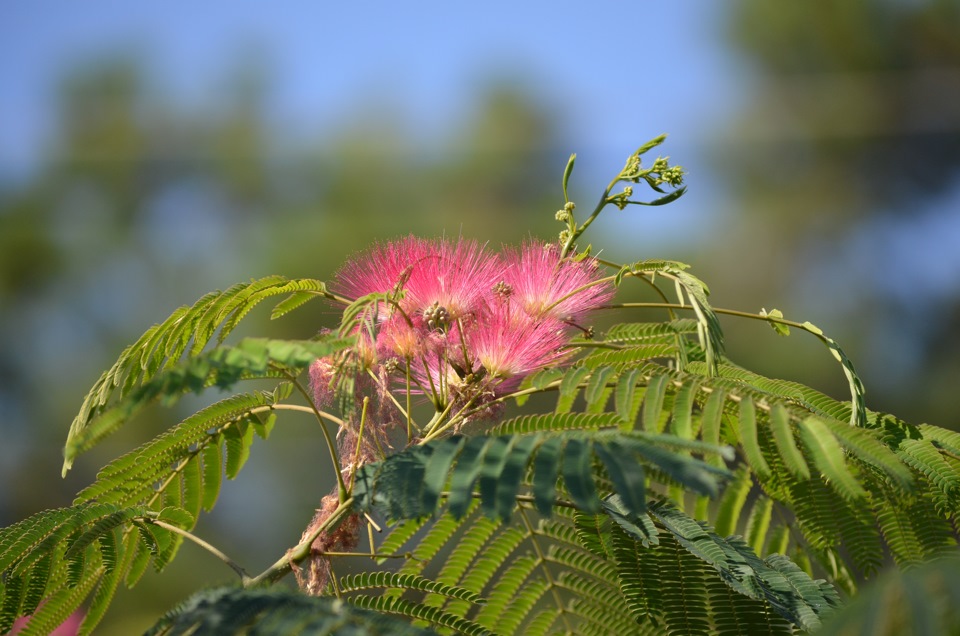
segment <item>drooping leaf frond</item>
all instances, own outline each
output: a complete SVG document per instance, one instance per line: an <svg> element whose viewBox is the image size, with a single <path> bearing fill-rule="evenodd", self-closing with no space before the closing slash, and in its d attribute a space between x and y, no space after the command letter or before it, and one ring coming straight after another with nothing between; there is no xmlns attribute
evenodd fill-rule
<svg viewBox="0 0 960 636"><path fill-rule="evenodd" d="M689 265L673 261L641 261L623 266L618 274L618 281L627 272L635 276L645 276L651 279L658 275L668 278L675 283L677 299L681 306L690 306L696 317L698 340L705 354L705 360L711 374L715 372L718 364L722 361L724 353L723 333L717 316L708 300L709 290L705 283L687 271Z"/></svg>
<svg viewBox="0 0 960 636"><path fill-rule="evenodd" d="M287 279L281 276L271 276L265 278L235 285L227 290L206 294L191 306L183 306L175 310L164 322L152 326L133 344L126 348L115 363L98 380L84 399L80 410L70 427L70 439L75 436L91 422L112 399L124 397L139 386L150 382L157 373L176 364L189 347L189 357L196 357L219 331L218 342L222 343L225 338L254 307L265 299L279 295L291 296L275 310L275 318L292 309L293 299L302 300L307 294L311 297L332 297L322 281L311 279Z"/></svg>
<svg viewBox="0 0 960 636"><path fill-rule="evenodd" d="M96 501L121 505L141 505L155 506L164 494L176 492L182 504L192 511L199 512L199 508L211 509L218 495L223 471L230 480L236 476L247 457L255 432L267 437L272 421L270 417L274 403L290 394L290 387L287 383L273 392L258 392L233 396L201 410L155 439L114 460L100 471L96 481L78 494L76 502Z"/></svg>
<svg viewBox="0 0 960 636"><path fill-rule="evenodd" d="M721 505L702 509L702 518L716 522L726 533L749 532L749 544L768 552L794 545L826 573L844 579L848 588L880 567L885 548L901 563L914 563L957 543L956 532L949 529L960 513L957 488L960 465L952 449L960 444L960 436L950 439L936 427L910 427L870 413L876 423L866 427L850 427L851 406L795 383L768 379L726 363L719 364L719 377L710 377L707 364L696 361L695 350L685 372L675 369L668 351L636 348L637 359L603 365L608 345L628 348L631 335L641 347L670 347L669 330L623 324L591 344L586 356L561 375L553 374L545 390L557 391L557 416L525 416L496 426L498 432L618 426L623 431L661 432L714 445L730 445L737 449L741 475L737 491L729 491ZM921 537L904 516L904 501L916 506L932 504L947 523L927 523ZM750 521L755 498L767 502ZM570 412L580 398L589 414ZM677 505L684 505L682 489L672 489ZM604 390L613 391L614 399L607 403ZM719 462L718 456L706 456L706 462Z"/></svg>
<svg viewBox="0 0 960 636"><path fill-rule="evenodd" d="M723 539L664 501L653 502L648 513L629 513L618 496L604 502L600 514L589 516L561 507L553 519L539 518L529 502L521 500L514 523L484 516L480 494L461 518L445 513L424 528L423 520L402 521L383 542L393 552L408 553L399 574L375 579L389 599L414 587L426 591L421 600L412 600L399 614L413 618L426 616L426 606L475 623L494 634L551 633L562 629L576 633L662 633L664 626L678 633L708 633L724 624L761 625L767 633L790 634L792 623L807 628L817 625L840 600L827 584L813 581L785 559L760 559L738 538ZM437 587L474 593L482 603L453 594L430 592ZM344 577L339 588L349 600L355 577ZM433 583L422 582L427 571L437 572ZM625 606L631 608L632 618L619 611Z"/></svg>
<svg viewBox="0 0 960 636"><path fill-rule="evenodd" d="M248 338L231 347L222 346L188 359L152 376L152 378L111 408L101 411L87 420L84 425L71 427L64 450L64 471L68 470L76 456L92 447L99 441L119 428L149 403L162 399L169 406L182 394L189 391L198 392L209 386L229 387L241 379L294 377L319 357L326 356L348 347L351 341L327 336L317 341L294 341Z"/></svg>

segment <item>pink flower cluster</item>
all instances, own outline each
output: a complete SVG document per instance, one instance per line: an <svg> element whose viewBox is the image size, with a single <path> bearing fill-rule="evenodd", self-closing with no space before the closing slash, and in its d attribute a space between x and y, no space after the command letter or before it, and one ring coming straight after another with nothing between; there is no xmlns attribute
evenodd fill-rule
<svg viewBox="0 0 960 636"><path fill-rule="evenodd" d="M565 346L584 315L609 300L614 291L593 260L561 259L559 246L530 242L496 255L471 240L428 240L411 237L377 246L345 264L331 286L334 291L353 300L379 293L353 331L358 338L357 355L367 367L389 377L395 390L409 375L412 389L429 396L439 410L454 402L476 405L514 389L527 374L548 365L559 363L569 354ZM312 370L314 388L322 402L326 379L335 371L327 361L318 361Z"/></svg>

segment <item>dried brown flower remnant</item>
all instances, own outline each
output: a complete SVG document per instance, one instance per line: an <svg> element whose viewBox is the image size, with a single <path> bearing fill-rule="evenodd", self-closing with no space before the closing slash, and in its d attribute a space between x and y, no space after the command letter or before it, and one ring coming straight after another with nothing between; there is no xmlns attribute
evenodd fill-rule
<svg viewBox="0 0 960 636"><path fill-rule="evenodd" d="M342 520L336 528L322 531L311 544L310 555L304 569L298 568L294 570L299 587L308 594L318 596L322 594L329 580L331 572L329 560L325 553L351 550L358 545L361 517L357 514L350 514ZM339 499L335 493L323 497L314 517L303 533L301 540L306 539L331 518L339 505Z"/></svg>

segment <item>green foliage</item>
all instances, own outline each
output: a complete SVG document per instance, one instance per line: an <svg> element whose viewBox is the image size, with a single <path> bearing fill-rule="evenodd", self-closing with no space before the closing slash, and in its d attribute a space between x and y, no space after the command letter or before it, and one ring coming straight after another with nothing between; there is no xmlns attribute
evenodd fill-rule
<svg viewBox="0 0 960 636"><path fill-rule="evenodd" d="M87 600L84 634L100 622L120 584L134 586L150 566L161 571L189 538L235 570L244 587L201 592L159 621L151 634L251 630L257 633L419 633L422 626L447 634L579 633L778 634L817 630L883 566L913 567L957 550L960 507L960 434L927 425L916 427L865 409L861 381L838 345L812 324L787 321L777 311L755 315L712 308L706 286L681 263L659 260L622 265L596 261L610 271L599 283L639 281L663 301L639 306L668 310L666 321L616 324L600 335L588 328L567 344L575 353L567 367L539 369L501 396L479 381L489 369L454 367L463 393L453 400L436 399L430 423L420 426L408 373L404 406L389 375L412 359L366 364L382 312L399 312L406 272L393 288L350 300L330 294L319 280L270 277L207 295L153 327L125 351L89 392L66 440L64 468L152 404L171 405L187 393L231 389L244 380L270 381L273 389L238 392L209 405L105 466L68 508L38 514L0 532L0 629L8 629L17 617L34 614L25 633L47 633ZM285 409L311 414L319 421L338 480L299 542L256 577L192 533L200 513L214 508L225 477L233 480L246 464L256 436L266 440ZM767 378L739 367L726 357L717 313L734 314L814 334L838 357L851 388L851 401L843 403L797 383ZM345 306L340 330L308 340L246 338L229 345L224 341L256 304L283 295L270 317L283 316L322 296ZM614 184L646 182L666 200L681 195L682 171L661 159L644 168L635 152L585 223L577 224L570 201L556 217L567 224L562 253L577 263L576 240L606 205L631 205L632 187L611 195ZM300 378L316 360L331 389L340 416L324 410ZM304 588L336 594L339 600L317 599L271 586L293 569ZM338 577L341 558L372 557L376 568ZM503 418L498 409L510 399L529 410ZM370 552L354 552L366 522ZM379 543L373 539L379 516L390 526ZM916 625L940 619L913 608ZM325 426L339 426L339 445ZM659 284L672 286L674 304Z"/></svg>
<svg viewBox="0 0 960 636"><path fill-rule="evenodd" d="M589 632L600 616L606 616L602 631L619 630L623 633L657 633L664 625L679 633L705 633L727 621L768 626L769 633L790 634L790 622L811 629L839 603L836 593L824 581L815 582L783 557L758 558L740 539L722 539L704 524L696 522L663 500L652 502L647 513L629 513L618 496L604 500L601 514L585 516L563 506L552 519L540 518L529 503L520 503L521 526L484 516L481 504L473 504L466 515L459 518L445 512L423 533L423 524L415 519L400 524L385 541L392 547L410 549L412 557L401 566L402 576L413 577L440 565L435 583L473 592L483 605L472 599L454 600L451 593L425 595L417 602L475 622L494 633L546 633L562 629ZM401 581L381 576L382 587L399 591L410 588ZM340 592L350 592L353 576L341 579ZM599 616L587 612L590 607L602 610ZM631 618L619 610L629 606ZM552 573L556 567L562 568L559 577ZM723 599L712 605L707 599Z"/></svg>
<svg viewBox="0 0 960 636"><path fill-rule="evenodd" d="M279 275L235 285L225 291L206 294L190 307L183 306L174 311L163 323L153 325L133 344L127 347L110 369L104 372L84 399L80 411L71 424L67 446L81 448L76 439L95 440L115 429L119 424L106 424L97 435L85 430L102 417L103 412L113 398L122 399L139 387L143 393L137 402L152 397L174 397L181 390L195 390L216 379L208 378L202 363L195 358L216 335L218 344L223 342L239 323L257 304L272 296L289 295L276 306L272 317L276 318L304 304L305 295L312 297L330 297L323 282L311 279L288 280ZM175 366L186 352L189 357L188 366L180 371L183 376L169 375L175 386L166 387L161 383L150 383L158 373ZM244 369L232 369L228 360L222 360L224 376L221 382L228 384L244 375ZM76 450L66 455L64 473L69 470ZM251 364L262 373L266 366Z"/></svg>
<svg viewBox="0 0 960 636"><path fill-rule="evenodd" d="M164 616L146 633L151 636L185 636L193 634L232 634L245 633L251 629L264 636L285 636L291 634L307 636L334 634L349 636L396 635L401 636L427 635L433 632L415 627L404 621L392 618L379 611L371 611L337 599L310 597L278 587L266 589L258 588L248 589L225 587L199 592L183 602Z"/></svg>
<svg viewBox="0 0 960 636"><path fill-rule="evenodd" d="M0 531L0 632L9 630L15 618L22 615L34 615L24 634L44 634L55 628L89 596L93 595L81 629L82 633L89 633L102 617L121 581L139 577L133 568L144 568L151 563L160 572L174 556L183 538L169 527L185 529L193 526L194 517L180 508L164 508L154 513L143 507L123 507L110 503L83 503L72 507L42 512Z"/></svg>
<svg viewBox="0 0 960 636"><path fill-rule="evenodd" d="M727 472L677 452L677 448L719 453L723 449L668 436L621 432L617 430L587 431L563 431L570 417L536 417L533 425L543 432L513 435L454 436L417 446L394 455L381 462L366 465L357 473L353 494L357 508L363 511L380 508L392 519L408 519L433 514L444 499L455 517L462 517L470 507L476 486L483 512L503 520L510 519L519 496L530 499L541 514L550 515L558 492L566 496L575 508L592 513L599 511L601 501L595 481L595 463L601 463L628 513L639 513L645 510L645 466L666 480L701 494L716 495L719 490L719 481ZM525 428L526 417L505 424L504 428ZM557 420L558 432L549 432Z"/></svg>
<svg viewBox="0 0 960 636"><path fill-rule="evenodd" d="M888 572L865 588L859 597L853 600L845 611L832 617L817 634L832 636L855 634L875 636L893 636L899 634L910 634L914 636L937 636L957 633L960 622L960 565L955 551L947 557L935 560L913 569Z"/></svg>

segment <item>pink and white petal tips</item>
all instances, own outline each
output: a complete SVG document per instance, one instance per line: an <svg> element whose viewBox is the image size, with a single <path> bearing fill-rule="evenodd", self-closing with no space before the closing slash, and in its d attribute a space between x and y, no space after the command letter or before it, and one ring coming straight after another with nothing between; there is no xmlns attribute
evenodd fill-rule
<svg viewBox="0 0 960 636"><path fill-rule="evenodd" d="M469 240L427 240L410 237L377 246L344 264L330 288L351 299L371 294L396 292L396 303L381 302L353 333L359 338L352 355L365 370L378 370L383 390L418 392L429 396L438 408L457 403L477 406L514 388L528 373L563 360L568 354L569 330L565 328L609 300L615 290L603 280L595 261L560 260L560 247L531 242L507 251L504 258ZM315 378L314 384L318 397L327 397ZM330 371L317 367L317 375L328 375Z"/></svg>
<svg viewBox="0 0 960 636"><path fill-rule="evenodd" d="M432 328L446 329L450 322L465 318L475 311L496 281L502 265L497 255L488 253L476 242L459 239L456 243L446 240L429 243L427 252L420 255L410 274L405 286L406 294L401 304L407 310L424 316L425 321L433 320ZM442 310L441 315L433 316L438 310Z"/></svg>
<svg viewBox="0 0 960 636"><path fill-rule="evenodd" d="M587 312L596 309L611 299L615 291L614 286L606 282L598 282L604 277L595 261L588 258L578 262L568 258L560 260L560 248L555 245L527 242L519 249L510 250L505 258L507 264L500 289L509 296L511 302L519 304L533 318L550 317L566 321L577 321Z"/></svg>
<svg viewBox="0 0 960 636"><path fill-rule="evenodd" d="M499 395L512 389L528 374L543 367L561 362L569 353L562 347L570 340L562 322L552 318L535 319L524 312L511 307L509 303L494 303L490 310L469 334L469 348L475 372L481 366L486 372L488 386Z"/></svg>
<svg viewBox="0 0 960 636"><path fill-rule="evenodd" d="M426 330L420 319L412 319L408 321L404 316L395 314L383 323L377 336L377 346L380 357L385 360L391 357L398 357L405 360L419 357L428 347L428 343L424 337Z"/></svg>
<svg viewBox="0 0 960 636"><path fill-rule="evenodd" d="M500 268L499 258L495 255L487 253L476 242L459 239L455 243L445 239L429 241L410 236L398 241L378 245L345 264L337 274L331 287L335 291L353 300L374 292L387 293L399 288L404 292L399 304L410 317L442 306L452 321L468 314L494 283ZM380 317L385 319L387 311L381 310Z"/></svg>
<svg viewBox="0 0 960 636"><path fill-rule="evenodd" d="M406 271L429 253L429 241L410 236L399 240L383 244L375 244L371 249L356 256L344 264L336 274L331 285L332 290L351 299L356 299L374 292L388 293L395 289L403 280Z"/></svg>

